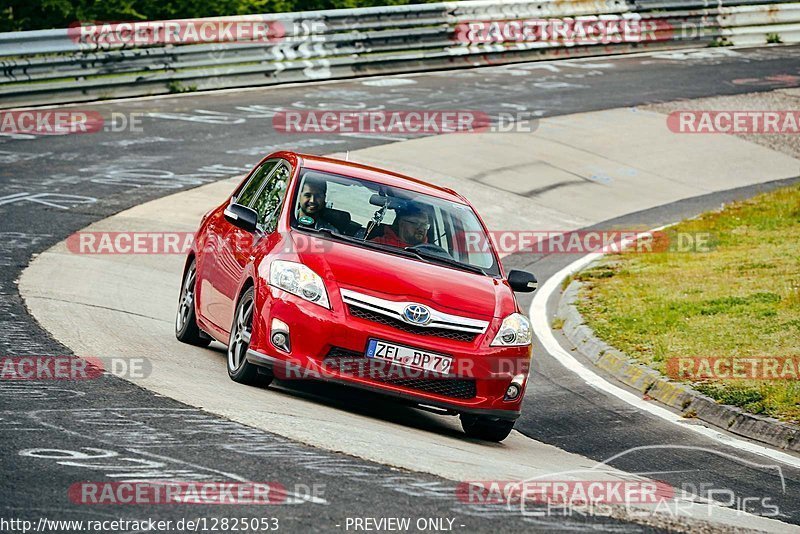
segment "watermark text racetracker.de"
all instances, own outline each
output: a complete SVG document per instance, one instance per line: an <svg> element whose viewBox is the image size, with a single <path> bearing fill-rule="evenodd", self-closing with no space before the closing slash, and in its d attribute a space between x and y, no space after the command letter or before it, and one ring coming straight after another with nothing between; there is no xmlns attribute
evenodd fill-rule
<svg viewBox="0 0 800 534"><path fill-rule="evenodd" d="M517 253L546 254L581 254L630 252L641 253L686 252L711 252L715 247L715 235L707 232L667 232L663 231L643 232L639 230L597 230L556 231L536 230L490 231L487 235L482 232L463 232L460 239L455 239L456 250L463 248L467 253L487 253L491 244L502 255Z"/></svg>
<svg viewBox="0 0 800 534"><path fill-rule="evenodd" d="M16 110L0 111L0 135L21 135L56 136L74 134L92 134L100 132L113 133L129 132L134 133L143 133L142 119L145 113L137 112L111 112L106 116L95 110L41 109L43 110Z"/></svg>
<svg viewBox="0 0 800 534"><path fill-rule="evenodd" d="M702 380L788 380L795 381L800 380L800 357L779 357L773 356L751 357L742 356L720 357L682 357L668 358L666 367L667 375L672 379L697 381Z"/></svg>
<svg viewBox="0 0 800 534"><path fill-rule="evenodd" d="M484 480L464 481L456 487L456 500L474 505L503 507L517 510L525 516L536 517L586 515L617 517L621 514L631 517L680 517L688 514L694 517L715 517L723 507L736 514L753 514L765 517L779 517L783 515L779 505L788 493L781 465L762 463L756 460L740 458L718 448L666 443L633 447L615 454L591 467L547 474L523 480ZM761 474L762 488L755 492L721 485L717 480L720 466L714 462L723 462L723 467L756 469ZM673 464L663 458L675 457L693 455L698 468L690 472L674 470ZM613 470L611 463L623 459L645 461L642 471L622 473ZM701 467L709 458L713 460L706 471Z"/></svg>
<svg viewBox="0 0 800 534"><path fill-rule="evenodd" d="M0 381L25 380L35 381L56 380L90 380L100 378L107 374L133 379L139 379L149 377L152 371L152 364L148 358L140 357L85 357L53 355L49 356L0 356Z"/></svg>
<svg viewBox="0 0 800 534"><path fill-rule="evenodd" d="M96 232L77 232L69 236L66 241L67 249L74 254L103 255L187 255L192 249L195 236L194 232L166 231L121 231L107 232L100 231ZM282 250L286 252L324 253L330 248L330 242L295 232L291 238L287 238L282 241ZM235 251L250 250L254 242L254 235L247 232L241 232L227 236L223 244L228 250ZM203 246L210 253L219 252L218 243L205 242Z"/></svg>
<svg viewBox="0 0 800 534"><path fill-rule="evenodd" d="M681 110L672 112L667 116L667 126L672 133L709 134L713 133L730 134L800 134L800 111L776 111L724 110Z"/></svg>
<svg viewBox="0 0 800 534"><path fill-rule="evenodd" d="M503 504L524 502L542 504L575 505L608 504L656 504L674 498L674 490L670 485L663 482L644 480L554 480L534 479L522 481L494 480L460 482L456 489L456 494L459 501L470 504Z"/></svg>
<svg viewBox="0 0 800 534"><path fill-rule="evenodd" d="M675 27L667 21L656 19L645 20L619 15L610 14L600 17L594 16L554 18L536 18L505 20L478 20L461 22L455 27L454 40L463 45L516 43L541 43L558 44L563 46L586 45L600 45L649 42L671 39L675 33Z"/></svg>
<svg viewBox="0 0 800 534"><path fill-rule="evenodd" d="M325 31L322 23L309 21L305 24L295 23L287 27L284 22L277 20L269 20L257 15L248 17L210 19L209 18L160 21L99 21L93 22L81 21L71 24L68 29L68 36L74 42L80 45L105 48L227 43L275 43L283 40L287 33L294 36L306 37Z"/></svg>
<svg viewBox="0 0 800 534"><path fill-rule="evenodd" d="M68 488L68 498L73 504L90 505L163 505L186 504L211 505L273 505L286 503L288 491L283 484L276 482L226 482L170 481L77 482Z"/></svg>
<svg viewBox="0 0 800 534"><path fill-rule="evenodd" d="M504 133L509 132L530 133L536 130L538 123L535 113L523 111L515 112L500 112L494 118L484 111L470 110L366 110L362 111L344 110L289 110L276 113L272 118L273 127L278 133L287 134L397 134L414 135L418 134L433 135L449 133Z"/></svg>
<svg viewBox="0 0 800 534"><path fill-rule="evenodd" d="M511 507L519 509L524 515L535 517L581 515L612 516L620 509L625 509L630 516L648 517L654 514L678 517L689 510L696 514L704 508L708 517L712 517L716 508L728 508L739 514L755 514L767 517L781 516L780 509L773 497L764 495L744 496L731 489L704 482L700 483L684 482L674 487L666 482L643 479L629 480L602 480L589 477L578 479L573 471L568 479L491 480L463 481L456 488L456 497L461 502L474 505Z"/></svg>
<svg viewBox="0 0 800 534"><path fill-rule="evenodd" d="M515 358L494 357L487 363L488 367L479 369L474 359L468 358L442 361L441 356L421 351L414 351L407 356L395 355L393 360L357 353L342 358L336 357L327 358L318 364L310 362L310 358L289 357L272 362L272 372L277 379L284 380L332 379L342 376L383 380L390 379L428 379L469 378L478 376L478 371L500 377L506 377L511 375L527 377L530 371L530 359L526 355ZM521 382L527 380L522 377Z"/></svg>
<svg viewBox="0 0 800 534"><path fill-rule="evenodd" d="M30 532L46 533L57 532L104 534L111 532L146 532L156 534L194 532L228 533L233 532L267 532L280 530L280 520L275 517L250 517L244 516L222 517L197 517L166 520L150 518L134 519L129 518L68 520L51 518L43 516L35 520L0 517L0 532L26 534Z"/></svg>
<svg viewBox="0 0 800 534"><path fill-rule="evenodd" d="M553 230L496 230L485 234L481 231L465 231L455 233L452 237L451 247L454 254L489 254L492 247L502 255L517 253L552 254L578 254L628 252L650 253L665 252L709 252L715 249L716 235L706 232L642 232L638 230L598 230L573 231ZM153 255L172 254L185 255L192 250L195 237L194 232L166 231L90 231L71 234L65 242L70 253L94 255L115 254ZM326 253L332 245L329 241L294 231L290 237L285 235L280 246L284 252L311 253ZM241 232L228 235L223 244L228 249L234 251L250 250L254 241L253 233ZM219 252L220 243L209 241L201 244L206 252Z"/></svg>

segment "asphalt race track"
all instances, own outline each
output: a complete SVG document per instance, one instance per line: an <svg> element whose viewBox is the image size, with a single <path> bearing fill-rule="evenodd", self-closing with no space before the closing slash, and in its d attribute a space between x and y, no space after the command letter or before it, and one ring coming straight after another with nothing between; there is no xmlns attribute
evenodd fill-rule
<svg viewBox="0 0 800 534"><path fill-rule="evenodd" d="M245 173L267 152L288 147L311 153L341 153L408 139L399 136L283 135L272 129L271 117L280 109L477 109L494 116L522 111L545 117L715 95L734 94L800 86L800 47L774 47L759 49L711 49L539 63L428 74L134 100L79 107L104 113L141 114L142 132L126 131L52 137L0 136L0 332L0 355L56 355L71 354L28 314L16 284L31 259L78 230L128 208L181 191ZM575 530L648 533L673 525L579 514L538 516L516 510L458 502L453 480L382 464L338 452L347 447L316 448L202 411L203 399L189 406L114 377L78 382L4 382L0 384L0 429L4 482L0 487L2 517L67 519L261 517L279 517L282 531L347 531L347 517L451 518L453 531ZM632 450L608 463L611 467L631 473L650 474L677 487L731 488L738 496L768 498L779 507L787 529L800 524L800 469L783 465L779 476L764 467L764 458L717 444L658 420L585 384L535 345L534 376L517 430L528 438L600 462ZM277 480L288 489L288 502L259 513L248 507L80 506L68 502L67 487L78 481L141 479L150 469L161 477L216 481ZM687 199L603 222L603 225L660 226L781 184L767 183ZM347 412L376 401L375 397L327 386L299 386L306 397ZM437 416L391 406L385 412L367 410L369 417L388 419L393 425L435 430ZM534 271L541 282L577 258L574 256L507 257L507 264ZM677 451L650 447L666 445L691 447ZM520 299L523 309L530 307L529 297Z"/></svg>

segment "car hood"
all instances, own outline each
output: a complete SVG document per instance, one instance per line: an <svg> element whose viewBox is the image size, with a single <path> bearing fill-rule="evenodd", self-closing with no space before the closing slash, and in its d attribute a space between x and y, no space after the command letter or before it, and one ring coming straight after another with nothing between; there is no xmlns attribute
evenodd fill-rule
<svg viewBox="0 0 800 534"><path fill-rule="evenodd" d="M475 318L488 319L505 316L516 311L517 306L510 288L504 280L370 249L304 234L300 238L307 246L297 248L300 261L322 276L329 284L333 283L338 287L352 289L390 300L411 301L427 305L444 312Z"/></svg>

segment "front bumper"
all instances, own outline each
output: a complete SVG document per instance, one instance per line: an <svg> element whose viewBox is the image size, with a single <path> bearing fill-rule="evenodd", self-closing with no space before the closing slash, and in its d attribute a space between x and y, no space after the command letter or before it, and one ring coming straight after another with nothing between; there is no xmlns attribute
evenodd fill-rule
<svg viewBox="0 0 800 534"><path fill-rule="evenodd" d="M263 286L255 302L260 303L260 312L255 316L248 360L253 364L270 367L278 379L318 379L345 384L385 394L410 402L453 412L476 414L511 420L518 418L525 390L530 362L531 347L489 347L489 341L496 335L500 321L492 321L486 332L468 340L458 337L454 339L399 329L400 325L386 324L352 313L337 294L330 295L333 309L328 310L270 286ZM381 374L379 363L364 356L370 337L454 357L451 373L445 378L391 365L388 374ZM290 354L277 348L270 342L270 324L274 317L290 326ZM519 396L512 400L505 399L506 391L513 380L521 375L525 376Z"/></svg>

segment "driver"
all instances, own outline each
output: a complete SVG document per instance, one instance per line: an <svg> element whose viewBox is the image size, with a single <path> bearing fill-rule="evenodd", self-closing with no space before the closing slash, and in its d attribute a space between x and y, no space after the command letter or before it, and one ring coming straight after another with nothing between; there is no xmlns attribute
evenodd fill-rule
<svg viewBox="0 0 800 534"><path fill-rule="evenodd" d="M326 208L326 204L327 182L323 179L308 177L304 180L299 197L299 206L298 221L305 226L312 226L317 229L328 230L334 232L338 232L335 227L323 219ZM302 220L304 217L312 220L307 222Z"/></svg>
<svg viewBox="0 0 800 534"><path fill-rule="evenodd" d="M391 226L386 226L383 235L370 240L375 243L388 245L403 248L426 243L428 237L427 233L431 226L427 213L417 204L410 203L403 208L396 209L396 215L394 221Z"/></svg>

